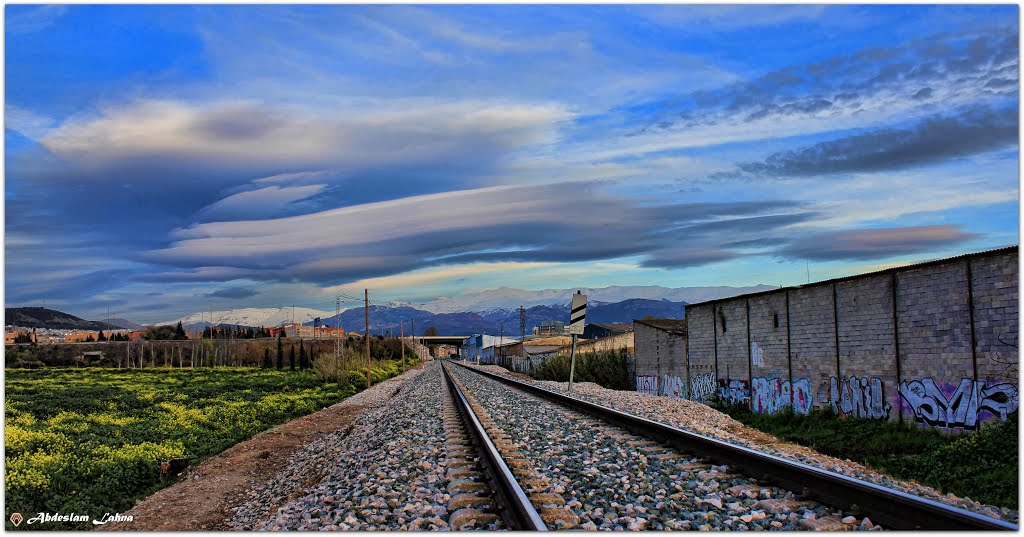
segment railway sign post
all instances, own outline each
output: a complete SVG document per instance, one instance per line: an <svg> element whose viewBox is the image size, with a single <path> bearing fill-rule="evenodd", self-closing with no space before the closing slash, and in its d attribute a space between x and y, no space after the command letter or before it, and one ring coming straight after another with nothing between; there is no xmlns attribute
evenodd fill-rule
<svg viewBox="0 0 1024 537"><path fill-rule="evenodd" d="M569 331L572 337L571 356L570 373L568 385L568 391L571 392L574 379L576 346L577 338L584 331L587 297L578 290L576 294L572 296Z"/></svg>

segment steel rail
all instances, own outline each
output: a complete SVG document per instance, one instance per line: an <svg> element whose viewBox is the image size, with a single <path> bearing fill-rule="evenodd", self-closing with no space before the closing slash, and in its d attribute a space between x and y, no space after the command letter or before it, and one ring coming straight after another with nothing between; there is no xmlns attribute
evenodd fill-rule
<svg viewBox="0 0 1024 537"><path fill-rule="evenodd" d="M504 460L470 405L464 394L442 360L442 369L456 406L481 456L482 467L490 480L495 493L498 509L507 525L513 530L548 531L547 525L543 521Z"/></svg>
<svg viewBox="0 0 1024 537"><path fill-rule="evenodd" d="M813 499L858 515L865 515L886 528L900 530L996 530L1019 531L1019 526L953 506L860 480L805 464L730 443L546 389L493 373L459 364L466 369L593 416L676 448L735 468L747 475L798 493L803 497Z"/></svg>

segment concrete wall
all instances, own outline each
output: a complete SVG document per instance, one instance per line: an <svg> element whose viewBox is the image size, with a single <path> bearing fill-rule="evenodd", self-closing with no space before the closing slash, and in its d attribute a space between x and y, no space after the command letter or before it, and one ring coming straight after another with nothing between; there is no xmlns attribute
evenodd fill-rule
<svg viewBox="0 0 1024 537"><path fill-rule="evenodd" d="M650 393L685 398L689 398L689 377L687 373L687 352L686 337L637 322L634 322L634 329L636 348L636 373L638 390Z"/></svg>
<svg viewBox="0 0 1024 537"><path fill-rule="evenodd" d="M617 351L625 348L629 354L634 354L634 332L627 332L613 336L597 339L577 342L577 353L594 353L608 351Z"/></svg>
<svg viewBox="0 0 1024 537"><path fill-rule="evenodd" d="M830 408L838 413L869 418L908 421L936 427L974 429L985 419L1003 419L1018 408L1018 253L1015 247L859 276L686 306L689 370L697 363L714 372L718 395L761 412L775 412L789 404L802 413L814 406ZM687 368L676 366L657 374L683 374Z"/></svg>

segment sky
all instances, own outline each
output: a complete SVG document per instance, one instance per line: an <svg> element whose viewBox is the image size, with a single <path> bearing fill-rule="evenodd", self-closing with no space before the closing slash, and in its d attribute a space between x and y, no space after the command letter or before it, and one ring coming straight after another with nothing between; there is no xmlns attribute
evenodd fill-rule
<svg viewBox="0 0 1024 537"><path fill-rule="evenodd" d="M794 285L1019 243L1019 14L1017 5L443 5L163 5L5 5L5 306L43 306L97 320L110 315L142 322L165 320L201 310L298 305L331 311L337 294L414 302L504 286L531 289L632 285L695 286Z"/></svg>

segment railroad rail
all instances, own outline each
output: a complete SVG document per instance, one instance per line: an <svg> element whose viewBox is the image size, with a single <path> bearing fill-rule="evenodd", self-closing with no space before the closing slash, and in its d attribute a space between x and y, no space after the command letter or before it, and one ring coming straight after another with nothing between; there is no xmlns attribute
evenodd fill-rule
<svg viewBox="0 0 1024 537"><path fill-rule="evenodd" d="M750 476L786 489L799 492L803 497L816 500L856 514L864 514L886 527L898 530L991 530L1020 531L1017 525L893 489L855 479L806 464L771 455L610 408L476 368L458 364L465 369L589 415L653 440L667 444L681 451L694 454L735 468ZM444 370L450 386L455 383ZM465 399L460 390L458 398Z"/></svg>
<svg viewBox="0 0 1024 537"><path fill-rule="evenodd" d="M463 418L463 422L479 452L481 465L491 484L499 512L510 529L517 530L548 531L548 529L526 494L507 465L462 391L448 370L446 364L442 361L442 370L456 407Z"/></svg>

